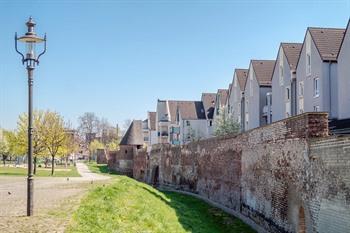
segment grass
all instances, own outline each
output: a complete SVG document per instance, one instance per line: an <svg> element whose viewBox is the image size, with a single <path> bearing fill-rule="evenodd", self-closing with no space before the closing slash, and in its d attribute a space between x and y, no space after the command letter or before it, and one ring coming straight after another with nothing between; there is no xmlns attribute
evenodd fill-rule
<svg viewBox="0 0 350 233"><path fill-rule="evenodd" d="M117 175L114 173L109 171L108 166L107 164L98 164L94 161L89 161L91 162L86 162L86 164L91 172L97 173L105 175L109 175L113 176Z"/></svg>
<svg viewBox="0 0 350 233"><path fill-rule="evenodd" d="M111 232L130 233L156 233L161 232L180 233L184 232L203 233L217 233L222 232L227 233L242 232L249 233L254 231L240 220L229 215L218 209L211 206L199 199L190 196L172 192L161 192L148 185L144 184L123 176L115 176L110 184L101 186L91 190L88 194L81 202L80 207L76 210L66 232L71 233L78 233L99 232L107 233Z"/></svg>
<svg viewBox="0 0 350 233"><path fill-rule="evenodd" d="M19 167L14 167L0 166L0 176L5 176L3 175L10 176L26 176L28 171L27 168ZM76 167L72 166L68 166L66 171L65 166L56 166L55 168L54 177L78 177L80 176L78 172L77 171ZM47 177L51 176L51 168L41 168L37 167L36 175L34 176L39 177ZM65 169L63 170L58 170L60 169Z"/></svg>

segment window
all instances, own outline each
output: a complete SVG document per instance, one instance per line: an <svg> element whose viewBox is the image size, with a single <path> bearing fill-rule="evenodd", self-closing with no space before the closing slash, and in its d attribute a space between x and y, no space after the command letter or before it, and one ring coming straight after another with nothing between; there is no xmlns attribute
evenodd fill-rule
<svg viewBox="0 0 350 233"><path fill-rule="evenodd" d="M301 98L304 94L304 82L302 81L300 82L299 83L299 95Z"/></svg>
<svg viewBox="0 0 350 233"><path fill-rule="evenodd" d="M319 112L320 111L320 107L318 106L314 106L314 112Z"/></svg>
<svg viewBox="0 0 350 233"><path fill-rule="evenodd" d="M290 87L286 87L285 92L285 99L286 101L290 101L290 95L291 95L290 91Z"/></svg>
<svg viewBox="0 0 350 233"><path fill-rule="evenodd" d="M311 43L312 39L311 41L311 36L309 32L308 32L306 36L306 75L311 75Z"/></svg>
<svg viewBox="0 0 350 233"><path fill-rule="evenodd" d="M279 56L279 80L280 86L283 86L284 82L284 71L283 62L284 56L283 51L284 50L280 49Z"/></svg>
<svg viewBox="0 0 350 233"><path fill-rule="evenodd" d="M300 115L302 113L304 113L304 100L305 99L301 98L299 100L299 111Z"/></svg>
<svg viewBox="0 0 350 233"><path fill-rule="evenodd" d="M280 65L279 74L280 72L279 78L280 86L283 86L284 82L283 71L283 67L284 66Z"/></svg>
<svg viewBox="0 0 350 233"><path fill-rule="evenodd" d="M311 75L311 55L309 54L308 53L306 59L307 59L306 63L307 61L306 73L307 75Z"/></svg>
<svg viewBox="0 0 350 233"><path fill-rule="evenodd" d="M253 95L253 72L250 72L250 79L249 86L250 90L249 88L251 98Z"/></svg>
<svg viewBox="0 0 350 233"><path fill-rule="evenodd" d="M186 121L186 125L189 126L190 126L190 121Z"/></svg>
<svg viewBox="0 0 350 233"><path fill-rule="evenodd" d="M319 78L314 78L313 83L314 97L318 97L320 93L319 80Z"/></svg>

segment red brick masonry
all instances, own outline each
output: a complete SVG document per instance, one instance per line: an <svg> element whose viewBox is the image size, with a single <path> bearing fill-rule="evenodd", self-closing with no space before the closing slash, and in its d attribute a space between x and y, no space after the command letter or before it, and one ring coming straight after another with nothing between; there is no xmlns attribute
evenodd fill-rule
<svg viewBox="0 0 350 233"><path fill-rule="evenodd" d="M140 180L145 179L150 183L159 182L161 186L166 186L195 193L245 216L270 232L299 232L305 228L306 232L350 232L350 169L350 139L346 137L328 137L328 117L326 113L307 113L290 118L234 136L217 137L193 143L183 146L157 145L151 152L149 160L143 155L135 158L134 172Z"/></svg>

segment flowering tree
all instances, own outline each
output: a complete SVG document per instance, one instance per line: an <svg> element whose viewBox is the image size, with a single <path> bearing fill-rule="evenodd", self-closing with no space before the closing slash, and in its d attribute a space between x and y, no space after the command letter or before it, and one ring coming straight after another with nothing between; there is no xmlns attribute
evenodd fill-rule
<svg viewBox="0 0 350 233"><path fill-rule="evenodd" d="M236 121L233 119L232 115L228 114L225 108L223 108L219 110L219 113L218 118L215 119L215 128L214 132L215 136L220 136L232 134L234 135L239 133L240 131L240 124Z"/></svg>

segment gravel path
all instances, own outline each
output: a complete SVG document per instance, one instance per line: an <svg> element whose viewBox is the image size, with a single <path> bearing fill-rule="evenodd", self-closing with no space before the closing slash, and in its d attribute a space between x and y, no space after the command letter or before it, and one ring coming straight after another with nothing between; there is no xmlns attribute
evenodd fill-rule
<svg viewBox="0 0 350 233"><path fill-rule="evenodd" d="M72 212L79 202L84 193L94 184L94 181L99 181L109 179L110 177L90 172L87 166L82 163L77 163L77 169L81 177L62 178L46 177L34 178L34 217L26 217L26 177L4 176L0 176L0 232L63 232L69 218L69 212ZM57 216L61 211L63 216Z"/></svg>

